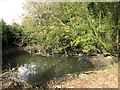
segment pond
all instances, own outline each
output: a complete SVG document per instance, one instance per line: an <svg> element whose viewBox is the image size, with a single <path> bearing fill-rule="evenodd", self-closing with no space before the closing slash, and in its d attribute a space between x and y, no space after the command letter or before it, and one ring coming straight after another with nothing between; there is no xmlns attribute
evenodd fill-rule
<svg viewBox="0 0 120 90"><path fill-rule="evenodd" d="M26 80L29 83L34 86L35 85L41 84L42 83L49 82L49 81L54 79L55 78L59 78L65 75L66 74L74 74L76 72L86 71L91 68L94 68L92 64L90 62L86 61L82 61L80 58L76 57L67 57L69 58L61 57L48 57L34 56L22 51L21 52L11 53L13 54L4 55L2 58L3 65L2 66L4 71L4 69L8 69L7 65L8 66L10 64L12 68L17 66L18 63L19 65L18 69L19 73L18 78L22 78ZM86 58L87 60L87 57Z"/></svg>

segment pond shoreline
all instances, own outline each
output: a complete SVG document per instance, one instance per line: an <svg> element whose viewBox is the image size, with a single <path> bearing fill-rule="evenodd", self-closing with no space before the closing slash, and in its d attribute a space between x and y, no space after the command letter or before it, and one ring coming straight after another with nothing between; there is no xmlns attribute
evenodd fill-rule
<svg viewBox="0 0 120 90"><path fill-rule="evenodd" d="M75 73L72 77L70 76L64 77L56 80L52 80L50 84L49 82L48 86L51 88L116 88L117 90L118 86L118 63L116 63L112 65L107 66L109 67L104 70L94 70L90 72L91 71L83 72L78 74L78 77L74 76L76 75Z"/></svg>
<svg viewBox="0 0 120 90"><path fill-rule="evenodd" d="M51 55L50 54L46 54L42 55L41 53L36 53L30 54L28 48L29 47L14 47L16 48L3 49L2 52L2 56L5 56L9 54L14 54L15 52L15 54L19 52L22 53L22 52L27 53L34 56L49 57L62 57L66 58L73 57L77 57L78 59L83 57L84 59L84 56L88 57L88 61L93 63L96 67L99 67L98 63L99 64L101 64L99 63L104 64L99 66L108 66L109 64L113 64L114 62L118 62L118 56L114 56L110 53L103 54L95 53L83 54L85 53L81 54L82 53L78 54L67 55L69 54L65 55L67 54L58 54L60 53Z"/></svg>
<svg viewBox="0 0 120 90"><path fill-rule="evenodd" d="M62 57L60 56L65 57L72 57L70 56L74 57L72 56L78 56L78 57L82 55L95 56L97 56L99 54L103 54L104 56L108 55L108 56L112 55L113 56L118 57L118 55L113 55L112 53L102 52L100 52L97 48L96 51L92 52L84 53L80 52L82 53L68 53L64 54L66 53L62 53L58 51L57 51L53 53L48 52L50 53L44 53L39 50L41 49L37 49L40 47L37 45L35 46L27 46L21 47L15 46L10 48L10 47L6 49L2 49L2 55L5 55L11 53L19 52L20 51L24 51L32 55L37 55L45 57L54 56L58 56Z"/></svg>
<svg viewBox="0 0 120 90"><path fill-rule="evenodd" d="M2 49L2 55L5 55L14 53L22 51L24 51L23 47L13 47L6 49Z"/></svg>
<svg viewBox="0 0 120 90"><path fill-rule="evenodd" d="M112 77L115 77L115 81L114 79L111 83L117 81L119 80L116 80L118 73L116 75L116 72L118 68L118 63L114 63L116 64L109 65L109 67L103 70L91 70L79 73L75 72L77 73L71 74L67 74L64 76L60 78L51 80L49 83L47 83L39 85L33 86L27 83L23 80L19 78L15 78L13 79L12 77L17 75L14 75L18 73L17 72L15 68L12 69L7 72L5 72L1 75L2 77L2 79L4 76L4 80L3 78L2 80L2 89L10 89L15 88L13 89L17 88L15 89L23 88L30 89L34 88L32 89L41 89L45 88L43 89L59 88L99 88L99 87L104 88L115 88L119 87L117 85L119 84L116 84L117 82L113 85L112 84L111 85L110 85L106 83L106 84L103 82L99 83L99 84L97 83L93 84L97 86L93 87L91 86L93 85L87 85L86 87L86 84L82 86L83 85L79 84L81 82L83 84L81 80L83 80L83 82L89 83L90 81L92 79L89 78L92 78L93 78L93 83L94 82L96 81L94 79L98 79L96 77L102 78L100 80L101 82L101 80L104 81L103 74L105 75L109 75L108 76L112 74L113 75L115 75ZM88 78L90 79L88 79L89 81L89 82L86 82L87 78ZM7 80L8 81L10 82L7 82L6 83L6 78ZM106 79L110 77L105 77ZM110 82L110 80L106 81L109 82ZM8 80L7 77L8 78L9 75L9 79ZM113 79L111 78L110 78L111 80ZM71 84L69 83L70 81L71 83ZM97 80L99 81L99 79ZM112 85L112 87L110 86ZM102 74L102 77L101 76ZM68 83L70 84L67 84ZM76 83L78 84L75 84ZM105 84L102 84L103 83Z"/></svg>
<svg viewBox="0 0 120 90"><path fill-rule="evenodd" d="M116 59L118 58L111 55L105 56L103 54L93 53L89 54L91 55L87 55L88 59L88 61L94 65L95 69L89 71L89 70L86 72L87 71L83 72L82 70L82 73L87 73L85 74L90 73L92 73L96 70L104 70L110 65L115 63L116 62L118 61L114 59ZM11 52L13 55L15 53L16 55L16 52L20 52L21 54L21 51L23 55L24 53L22 52L25 52L30 55L32 55L34 54L30 54L23 50L25 49L21 48L17 49L19 48L15 49L14 47L13 49L9 49L6 54L3 55L5 56ZM78 58L78 61L80 57L84 57L85 54L82 56L75 54L77 55L73 56L64 57L62 58L69 59L72 57L74 57ZM52 57L57 57L57 54L56 56L54 55L55 56L52 55L50 56L41 56L44 57L45 59L43 60L47 60L46 59L47 58ZM44 84L36 85L37 86L42 86L42 88L45 84L46 85L46 83ZM35 56L39 56L41 55L33 55ZM74 76L74 73L70 74ZM66 75L70 76L68 74L70 73L66 74ZM33 86L34 88L36 87L34 86ZM80 62L82 62L81 60ZM77 73L79 73L78 71Z"/></svg>

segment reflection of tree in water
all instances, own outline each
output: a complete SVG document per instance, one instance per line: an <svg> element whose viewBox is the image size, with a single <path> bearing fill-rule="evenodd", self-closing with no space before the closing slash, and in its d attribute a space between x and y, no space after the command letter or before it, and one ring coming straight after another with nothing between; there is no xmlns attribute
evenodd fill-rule
<svg viewBox="0 0 120 90"><path fill-rule="evenodd" d="M27 80L27 77L36 73L36 71L37 63L33 62L29 63L31 64L24 64L24 66L21 65L18 69L19 75L18 77L26 78Z"/></svg>
<svg viewBox="0 0 120 90"><path fill-rule="evenodd" d="M24 78L26 78L27 82L31 82L33 84L31 85L40 84L44 82L52 80L52 79L61 77L65 75L66 74L72 74L76 72L84 71L89 69L93 66L92 64L85 61L78 61L78 58L63 58L65 59L60 58L62 59L51 60L47 60L47 59L44 61L36 62L32 62L29 64L24 64L24 66L20 66L19 69L19 70L21 69L20 73L22 74L20 75ZM25 72L23 73L21 73L23 71Z"/></svg>

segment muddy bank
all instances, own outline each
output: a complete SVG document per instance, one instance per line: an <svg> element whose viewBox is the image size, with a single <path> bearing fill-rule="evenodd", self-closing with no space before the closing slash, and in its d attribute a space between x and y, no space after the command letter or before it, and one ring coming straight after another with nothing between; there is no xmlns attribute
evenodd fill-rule
<svg viewBox="0 0 120 90"><path fill-rule="evenodd" d="M88 59L88 60L94 64L97 70L104 69L108 67L110 65L118 62L118 57L117 56L113 56L109 54L109 55L100 54L96 54L92 56L91 54Z"/></svg>
<svg viewBox="0 0 120 90"><path fill-rule="evenodd" d="M48 86L51 88L56 88L54 87L59 88L113 88L117 90L118 86L118 65L117 63L113 65L110 65L107 69L103 70L95 71L92 73L87 74L85 73L80 73L78 76L80 77L75 77L75 78L71 76L69 76L62 78L58 80L52 80L50 84L49 82Z"/></svg>

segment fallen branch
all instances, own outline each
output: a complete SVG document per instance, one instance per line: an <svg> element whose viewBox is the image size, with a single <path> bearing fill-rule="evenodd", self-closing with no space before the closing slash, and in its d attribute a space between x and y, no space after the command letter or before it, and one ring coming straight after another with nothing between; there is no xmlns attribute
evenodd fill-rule
<svg viewBox="0 0 120 90"><path fill-rule="evenodd" d="M0 77L2 78L0 78L2 85L2 89L11 88L31 88L31 86L24 81L24 80L17 77L18 75L18 71L15 69L18 67L14 68L11 70L9 68L9 71L7 71L1 74Z"/></svg>

